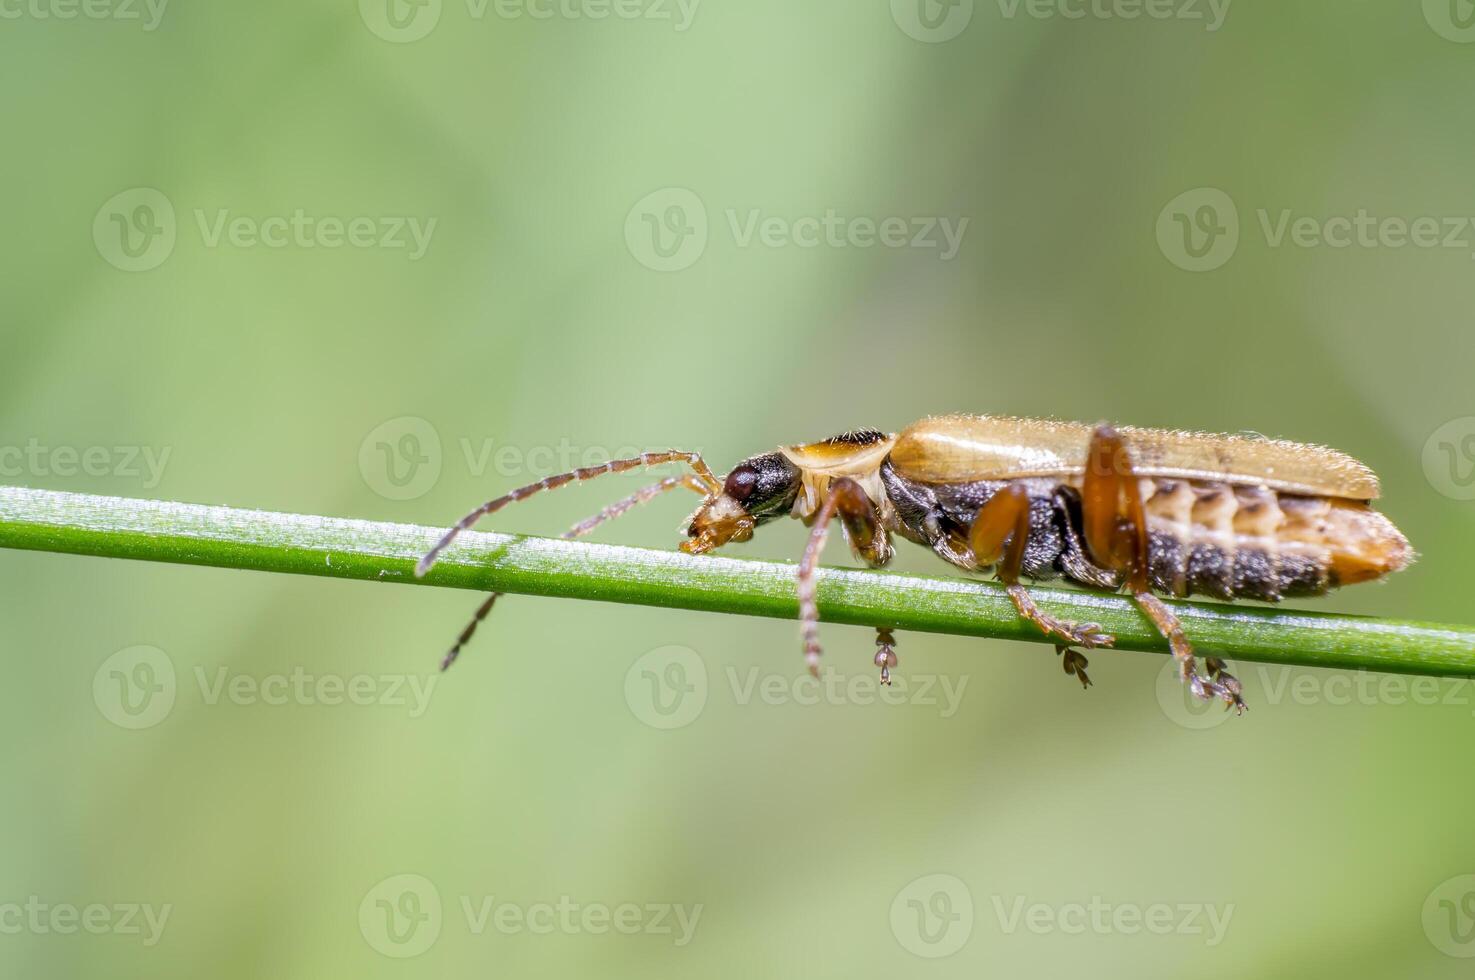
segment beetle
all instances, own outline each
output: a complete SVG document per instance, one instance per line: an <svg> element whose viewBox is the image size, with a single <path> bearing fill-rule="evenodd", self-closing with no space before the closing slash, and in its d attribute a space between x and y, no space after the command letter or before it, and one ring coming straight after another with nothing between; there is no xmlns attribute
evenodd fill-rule
<svg viewBox="0 0 1475 980"><path fill-rule="evenodd" d="M788 513L811 528L796 575L804 658L811 674L820 669L815 575L830 525L838 518L853 553L872 567L885 566L893 557L893 535L918 543L966 573L995 572L1019 614L1056 642L1065 670L1088 688L1087 659L1078 649L1111 646L1115 639L1093 623L1072 623L1050 616L1034 602L1022 580L1064 579L1093 588L1127 592L1168 642L1181 678L1193 696L1245 711L1241 685L1218 657L1207 657L1202 675L1180 621L1158 596L1265 600L1322 595L1337 587L1376 580L1406 567L1414 557L1407 540L1388 518L1370 506L1381 492L1374 472L1350 456L1325 447L1257 437L984 415L930 416L895 434L867 428L751 456L719 480L698 453L675 450L644 454L545 478L481 505L452 527L415 567L422 577L457 536L483 517L534 494L608 474L679 462L689 470L646 487L571 528L564 536L572 539L668 491L685 487L703 498L687 522L682 551L699 555L752 537L757 527ZM885 684L897 662L893 633L878 627L875 660ZM494 593L485 601L441 664L449 667L499 597Z"/></svg>

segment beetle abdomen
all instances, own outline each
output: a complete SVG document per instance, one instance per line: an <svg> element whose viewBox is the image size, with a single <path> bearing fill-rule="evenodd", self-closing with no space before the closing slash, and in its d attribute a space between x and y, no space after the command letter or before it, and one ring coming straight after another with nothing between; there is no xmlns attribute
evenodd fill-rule
<svg viewBox="0 0 1475 980"><path fill-rule="evenodd" d="M1225 599L1244 598L1274 601L1287 597L1320 595L1336 587L1376 579L1406 567L1412 555L1406 539L1387 518L1361 502L1284 493L1264 488L1198 481L1155 478L1140 481L1149 526L1150 572L1153 588L1175 597L1198 594Z"/></svg>

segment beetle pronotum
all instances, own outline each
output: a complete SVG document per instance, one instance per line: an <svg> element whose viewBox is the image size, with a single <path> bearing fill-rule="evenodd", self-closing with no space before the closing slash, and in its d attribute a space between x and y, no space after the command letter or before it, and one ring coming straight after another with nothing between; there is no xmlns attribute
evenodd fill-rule
<svg viewBox="0 0 1475 980"><path fill-rule="evenodd" d="M812 527L796 576L804 657L811 673L820 665L815 575L830 523L838 518L853 553L872 566L885 566L893 555L892 534L927 546L946 561L968 572L995 571L1020 615L1057 641L1065 671L1089 686L1086 658L1074 647L1110 646L1114 640L1095 624L1062 622L1040 610L1021 581L1057 578L1112 591L1125 588L1169 643L1182 679L1196 697L1244 710L1240 684L1217 657L1207 657L1203 676L1179 621L1157 595L1263 599L1320 595L1340 586L1374 580L1406 567L1413 556L1406 539L1387 518L1370 507L1380 490L1373 471L1352 458L1327 448L1261 438L991 416L953 415L927 418L894 435L867 429L749 457L720 480L696 452L649 453L549 477L488 502L459 521L416 566L423 576L456 537L483 517L536 493L602 475L673 463L685 464L691 471L654 483L571 528L564 537L576 537L671 489L686 487L704 498L688 522L683 551L696 555L751 538L757 526L787 513ZM876 660L884 684L897 662L891 630L878 629ZM449 666L495 602L495 592L486 600L442 663Z"/></svg>

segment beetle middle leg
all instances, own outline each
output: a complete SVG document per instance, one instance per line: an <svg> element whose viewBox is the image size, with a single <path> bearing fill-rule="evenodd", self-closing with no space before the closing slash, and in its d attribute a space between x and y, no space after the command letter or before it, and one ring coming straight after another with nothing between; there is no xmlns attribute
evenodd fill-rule
<svg viewBox="0 0 1475 980"><path fill-rule="evenodd" d="M1226 671L1224 661L1212 657L1205 660L1210 676L1204 679L1196 670L1194 651L1183 630L1181 622L1165 603L1150 591L1148 527L1140 488L1125 441L1110 425L1098 426L1090 443L1082 488L1082 523L1086 544L1093 560L1104 568L1127 573L1127 583L1135 601L1169 643L1182 680L1199 700L1220 699L1241 714L1245 709L1240 682Z"/></svg>
<svg viewBox="0 0 1475 980"><path fill-rule="evenodd" d="M1027 486L1018 482L1008 484L996 492L978 511L969 529L968 538L974 562L980 566L997 566L997 573L1020 616L1032 623L1047 635L1065 640L1062 653L1072 644L1086 647L1109 646L1115 641L1113 637L1100 631L1099 625L1094 623L1075 624L1051 616L1038 607L1027 590L1019 581L1030 531L1030 501ZM1084 674L1085 658L1071 650L1065 662L1067 673L1076 673L1084 685L1090 683Z"/></svg>
<svg viewBox="0 0 1475 980"><path fill-rule="evenodd" d="M818 641L817 574L818 562L827 538L830 522L838 516L841 520L851 547L861 558L876 568L890 562L893 552L888 532L881 524L875 506L861 485L849 477L838 477L830 483L827 496L815 516L796 577L804 656L809 672L817 678L822 650ZM878 629L876 663L881 669L882 683L890 684L890 670L897 662L890 630Z"/></svg>

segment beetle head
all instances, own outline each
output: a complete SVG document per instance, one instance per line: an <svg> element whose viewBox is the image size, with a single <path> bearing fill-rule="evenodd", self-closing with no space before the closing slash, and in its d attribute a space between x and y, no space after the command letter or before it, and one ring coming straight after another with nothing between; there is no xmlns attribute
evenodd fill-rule
<svg viewBox="0 0 1475 980"><path fill-rule="evenodd" d="M783 514L791 508L801 487L801 470L780 453L774 452L752 457L740 463L727 475L721 492L707 498L690 519L687 531L688 540L681 544L681 549L688 554L703 554L730 542L743 542L749 540L757 526Z"/></svg>

